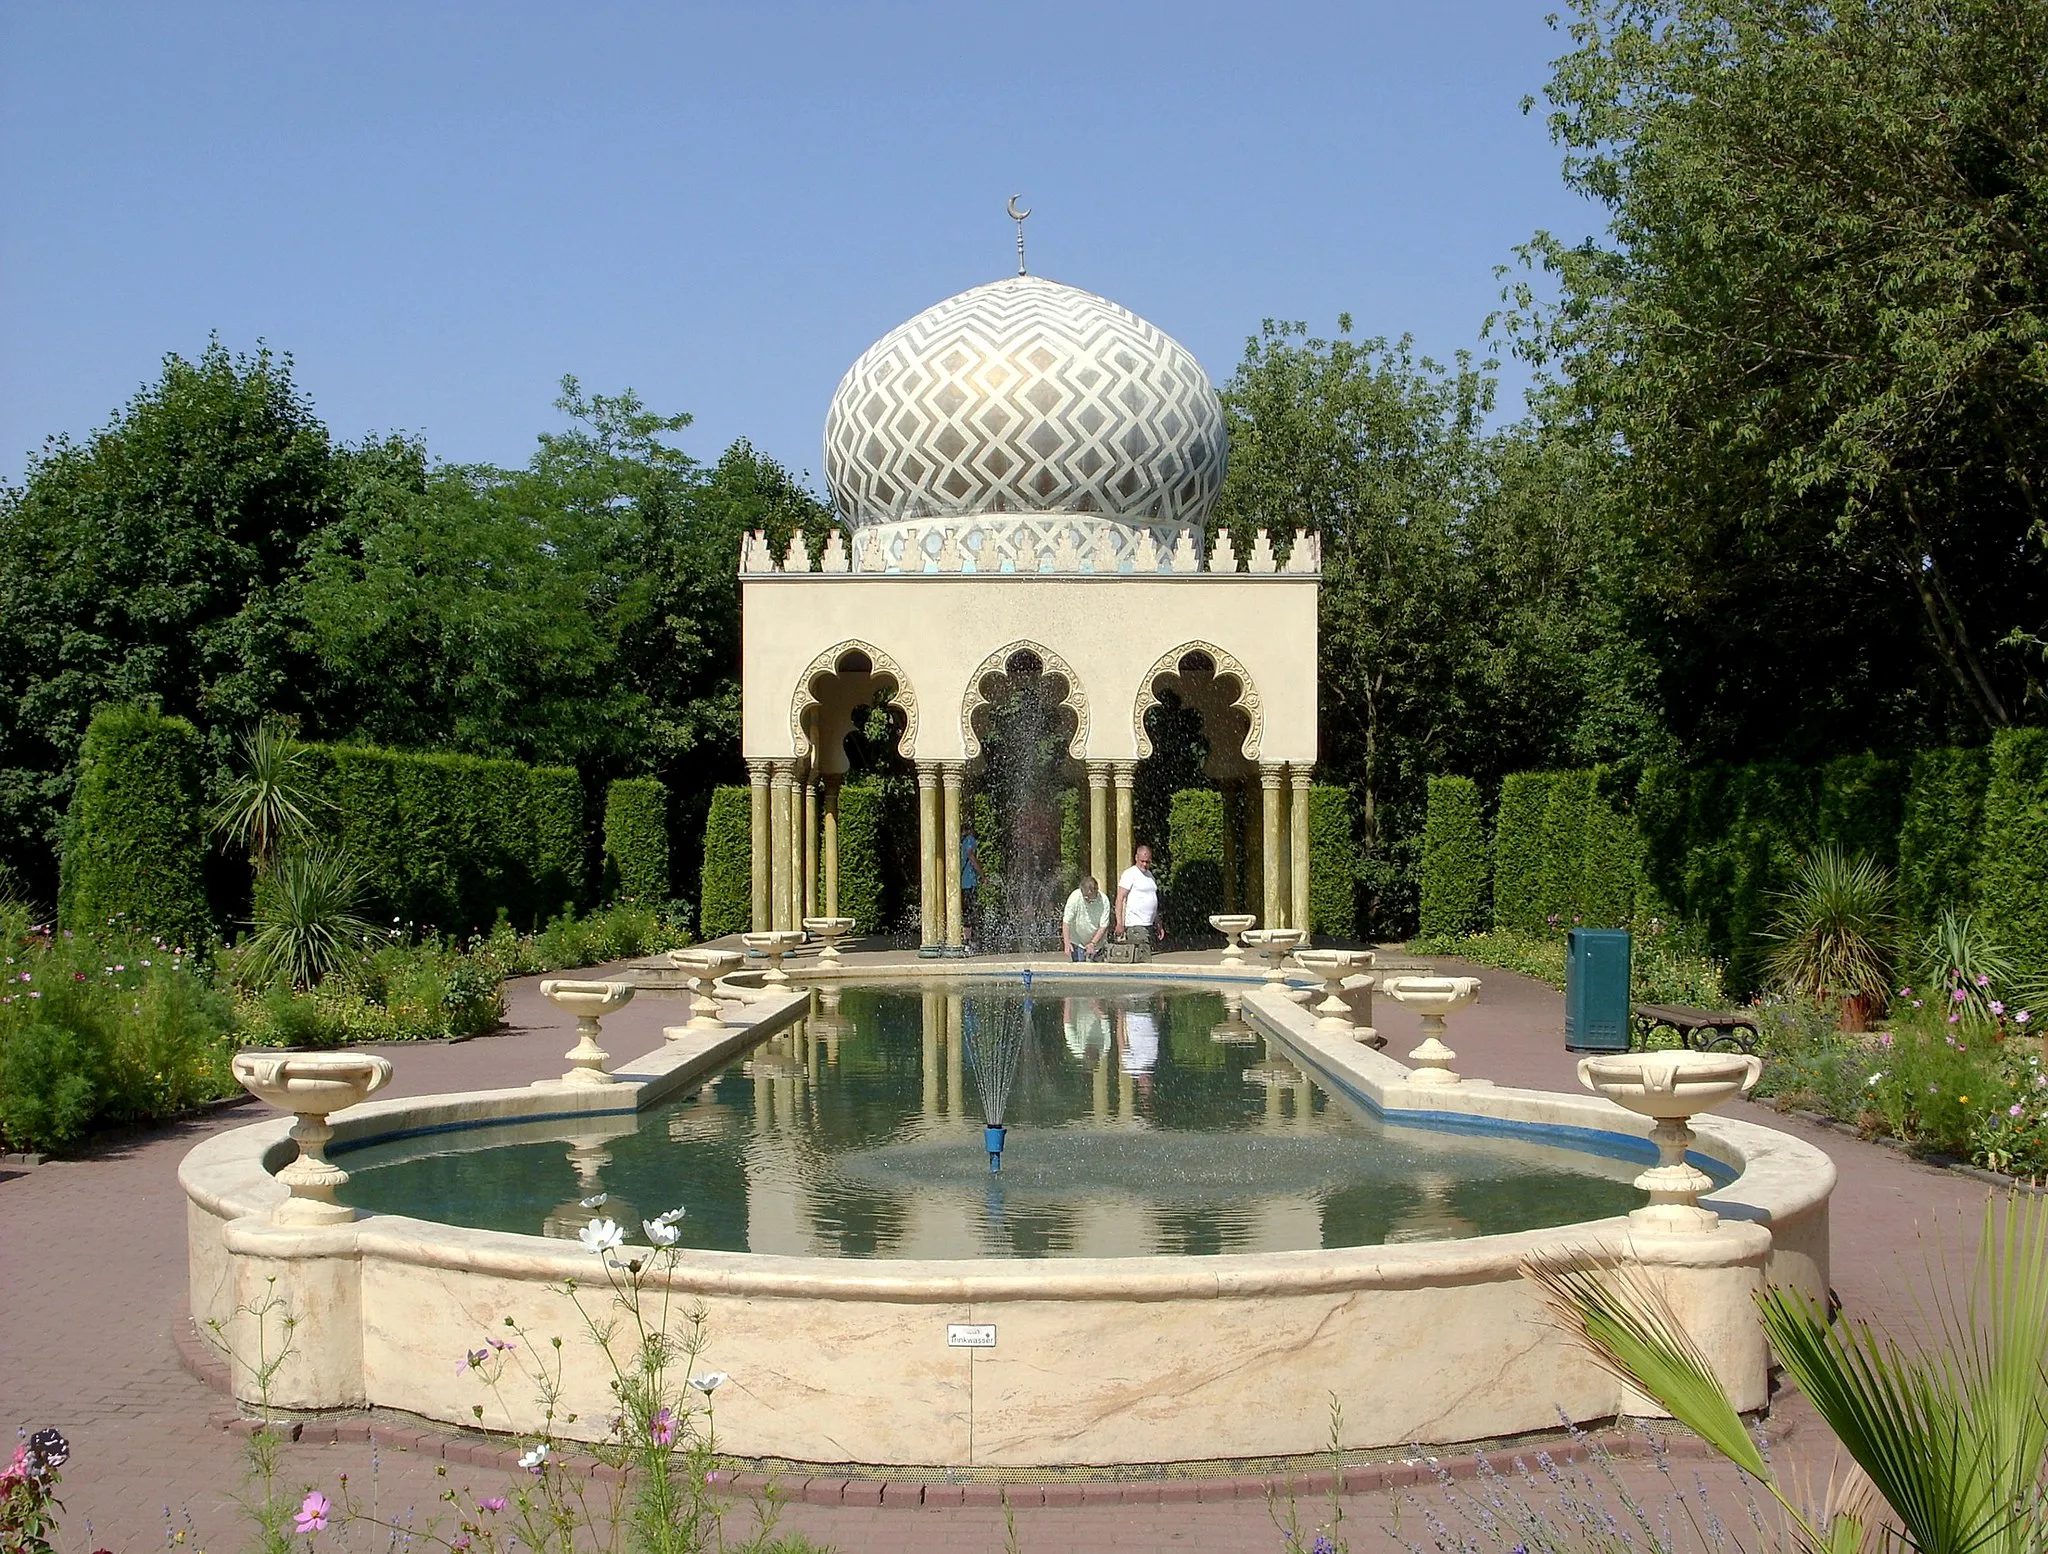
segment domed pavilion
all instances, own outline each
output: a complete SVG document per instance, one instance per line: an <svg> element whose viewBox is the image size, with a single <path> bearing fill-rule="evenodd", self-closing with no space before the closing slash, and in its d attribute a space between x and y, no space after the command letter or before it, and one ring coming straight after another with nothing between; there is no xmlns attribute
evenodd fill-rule
<svg viewBox="0 0 2048 1554"><path fill-rule="evenodd" d="M837 807L855 715L886 701L900 754L917 772L922 944L935 949L964 946L960 847L966 796L984 776L984 741L1008 689L1028 679L1052 711L1063 754L1054 780L1080 791L1087 867L1109 890L1137 844L1132 801L1140 764L1154 754L1146 715L1164 700L1197 713L1207 750L1206 776L1224 792L1224 903L1278 927L1308 922L1308 796L1316 750L1317 537L1298 533L1282 566L1263 529L1246 556L1207 526L1228 462L1226 426L1214 387L1190 352L1154 325L1102 296L1022 273L945 299L880 337L845 373L825 419L825 473L841 525L815 558L800 533L779 556L757 532L742 545L744 745L752 787L752 916L755 929L796 928L805 916L838 915Z"/></svg>

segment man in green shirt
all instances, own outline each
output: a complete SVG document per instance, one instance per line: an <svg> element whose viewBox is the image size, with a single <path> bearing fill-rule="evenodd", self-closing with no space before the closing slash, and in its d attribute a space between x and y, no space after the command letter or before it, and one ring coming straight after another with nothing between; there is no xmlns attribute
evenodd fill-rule
<svg viewBox="0 0 2048 1554"><path fill-rule="evenodd" d="M1112 917L1111 903L1101 891L1093 875L1084 877L1067 899L1062 918L1062 940L1071 961L1093 961L1099 957Z"/></svg>

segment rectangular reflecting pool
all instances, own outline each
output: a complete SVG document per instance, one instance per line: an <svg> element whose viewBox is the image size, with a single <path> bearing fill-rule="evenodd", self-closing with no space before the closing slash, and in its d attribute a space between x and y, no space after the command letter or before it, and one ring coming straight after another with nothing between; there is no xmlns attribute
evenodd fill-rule
<svg viewBox="0 0 2048 1554"><path fill-rule="evenodd" d="M682 1245L729 1251L862 1258L1113 1257L1287 1251L1463 1237L1552 1226L1624 1213L1643 1199L1629 1184L1644 1162L1570 1148L1533 1136L1394 1126L1326 1090L1237 1016L1236 996L1208 989L1065 977L851 987L814 993L811 1015L732 1062L695 1092L639 1114L479 1128L364 1146L340 1158L352 1177L340 1196L359 1208L481 1228L567 1236L601 1213L642 1241L641 1221L680 1206ZM999 1171L992 1170L985 1124L1004 1123Z"/></svg>

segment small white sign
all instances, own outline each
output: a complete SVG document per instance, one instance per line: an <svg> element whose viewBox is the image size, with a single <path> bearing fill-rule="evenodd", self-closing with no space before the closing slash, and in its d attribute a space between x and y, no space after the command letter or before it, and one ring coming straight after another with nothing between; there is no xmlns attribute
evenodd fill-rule
<svg viewBox="0 0 2048 1554"><path fill-rule="evenodd" d="M992 1348L996 1346L996 1327L992 1324L949 1324L947 1330L947 1342L949 1347L962 1348Z"/></svg>

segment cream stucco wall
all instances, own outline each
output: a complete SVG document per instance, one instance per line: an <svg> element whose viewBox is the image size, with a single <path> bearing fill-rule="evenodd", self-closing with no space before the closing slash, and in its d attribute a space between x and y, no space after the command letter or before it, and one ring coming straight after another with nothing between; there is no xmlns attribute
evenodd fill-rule
<svg viewBox="0 0 2048 1554"><path fill-rule="evenodd" d="M1020 645L1071 668L1086 731L1078 757L1093 760L1137 760L1143 701L1154 675L1194 648L1212 653L1223 673L1240 664L1249 683L1241 702L1253 725L1247 757L1267 762L1312 763L1316 757L1317 576L1310 574L869 574L803 573L743 575L744 754L752 759L806 754L795 715L812 696L811 683L844 649L856 646L905 680L917 714L904 753L924 761L970 758L963 718L980 676Z"/></svg>

